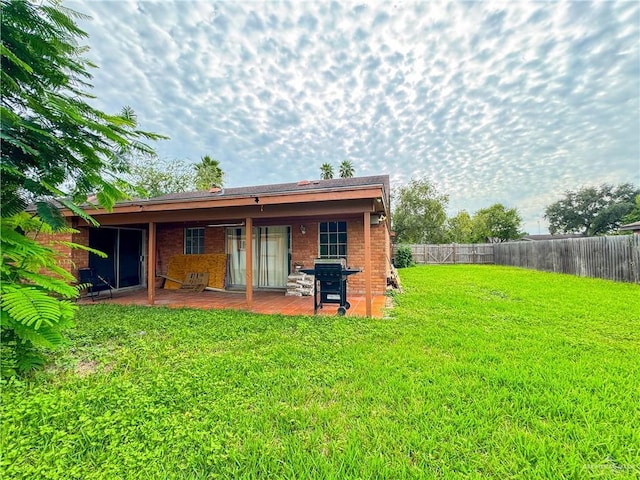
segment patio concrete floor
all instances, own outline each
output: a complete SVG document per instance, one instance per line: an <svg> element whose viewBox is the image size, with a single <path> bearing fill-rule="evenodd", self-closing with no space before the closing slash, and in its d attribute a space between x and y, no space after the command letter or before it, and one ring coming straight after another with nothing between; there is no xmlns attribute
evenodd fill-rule
<svg viewBox="0 0 640 480"><path fill-rule="evenodd" d="M285 296L283 291L254 291L251 308L247 305L244 292L222 292L204 291L199 293L176 290L155 289L155 306L165 306L175 308L187 307L201 309L227 309L248 311L266 314L301 315L313 315L313 297L308 296L304 297ZM90 298L84 297L77 303L86 305L99 303L129 305L148 305L146 288L126 291L114 292L113 299L110 299L107 292L102 292L93 302ZM347 296L351 307L347 312L347 316L366 316L365 296ZM383 296L373 296L372 317L377 318L382 318L385 310L387 297ZM336 315L338 304L326 304L323 309L318 310L319 315Z"/></svg>

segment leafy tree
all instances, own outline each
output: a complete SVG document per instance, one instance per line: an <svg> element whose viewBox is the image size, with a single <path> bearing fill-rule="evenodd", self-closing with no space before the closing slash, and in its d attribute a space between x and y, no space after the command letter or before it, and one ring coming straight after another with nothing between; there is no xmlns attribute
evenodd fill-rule
<svg viewBox="0 0 640 480"><path fill-rule="evenodd" d="M557 233L577 233L587 236L601 235L613 232L623 223L623 219L634 210L634 199L640 192L632 184L627 183L616 186L608 184L592 187L585 187L575 191L567 191L562 199L548 206L545 210L545 217L549 222L549 230L552 234Z"/></svg>
<svg viewBox="0 0 640 480"><path fill-rule="evenodd" d="M213 187L222 187L223 181L224 173L220 166L220 162L207 155L201 158L201 162L195 165L196 176L195 185L198 190L208 190Z"/></svg>
<svg viewBox="0 0 640 480"><path fill-rule="evenodd" d="M61 226L61 218L57 214L57 201L80 214L73 204L86 200L87 194L97 191L99 201L108 206L123 197L122 191L117 188L119 175L127 170L126 162L122 161L122 152L133 149L148 154L153 150L139 140L159 136L137 130L135 114L130 108L125 108L120 115L109 115L90 106L85 100L92 97L83 88L88 88L90 62L82 56L86 48L77 45L77 39L87 36L73 21L83 15L53 3L35 4L28 2L2 0L1 75L2 161L1 165L2 213L4 217L21 212L29 201L36 199L39 215L49 222ZM54 203L51 197L58 197Z"/></svg>
<svg viewBox="0 0 640 480"><path fill-rule="evenodd" d="M340 178L351 178L355 175L355 170L351 161L345 159L341 163L339 167L339 174Z"/></svg>
<svg viewBox="0 0 640 480"><path fill-rule="evenodd" d="M333 167L331 164L327 163L323 163L320 168L321 172L321 179L332 179L334 176L334 172Z"/></svg>
<svg viewBox="0 0 640 480"><path fill-rule="evenodd" d="M192 166L187 164L181 160L161 160L154 158L148 161L135 160L131 163L129 179L130 183L137 189L136 193L145 198L151 198L171 193L184 192L195 189L195 173Z"/></svg>
<svg viewBox="0 0 640 480"><path fill-rule="evenodd" d="M467 243L472 243L473 239L473 220L470 214L466 210L462 210L455 216L447 219L447 234L449 242L462 244Z"/></svg>
<svg viewBox="0 0 640 480"><path fill-rule="evenodd" d="M479 210L473 217L473 227L472 240L479 243L487 241L492 243L503 242L510 240L514 240L522 237L524 233L520 231L522 220L516 208L507 209L504 205L497 203L487 208Z"/></svg>
<svg viewBox="0 0 640 480"><path fill-rule="evenodd" d="M448 202L448 195L440 194L434 185L427 180L418 180L414 179L408 184L400 188L395 195L396 205L392 218L397 241L401 243L444 243L446 239L446 231L445 226L446 216L445 209Z"/></svg>
<svg viewBox="0 0 640 480"><path fill-rule="evenodd" d="M622 223L625 224L633 223L639 221L640 221L640 192L635 198L635 204L632 210L623 218Z"/></svg>
<svg viewBox="0 0 640 480"><path fill-rule="evenodd" d="M128 170L122 156L126 152L154 153L143 141L162 137L138 129L134 112L127 107L118 115L109 115L90 106L86 101L93 97L88 93L91 62L82 56L86 49L78 45L78 40L87 36L74 22L82 15L55 3L2 0L0 49L1 131L1 160L0 164L2 269L0 273L0 333L4 365L15 365L20 371L34 365L33 355L26 355L37 345L54 345L60 342L62 328L70 324L76 305L68 300L78 294L77 288L65 287L64 282L71 278L56 266L54 250L35 243L28 233L34 228L66 231L66 223L59 210L60 204L90 222L97 224L76 205L95 192L99 204L108 208L125 196L119 176ZM24 212L28 202L33 202L35 210L30 219Z"/></svg>

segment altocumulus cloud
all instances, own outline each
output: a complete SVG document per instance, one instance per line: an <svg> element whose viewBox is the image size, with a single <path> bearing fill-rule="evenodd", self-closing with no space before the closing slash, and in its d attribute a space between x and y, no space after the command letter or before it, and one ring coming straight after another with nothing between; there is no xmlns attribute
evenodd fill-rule
<svg viewBox="0 0 640 480"><path fill-rule="evenodd" d="M93 17L80 23L89 34L90 57L100 66L93 79L98 107L112 112L131 104L145 128L172 136L157 146L161 156L196 161L205 153L221 160L230 186L318 178L320 163L351 159L358 175L389 173L396 187L415 177L428 177L451 196L451 212L464 208L472 212L497 201L521 209L528 230L537 234L544 207L568 189L601 182L640 182L640 5L636 2L491 3L393 2L354 4L346 2L203 2L73 2L66 5Z"/></svg>

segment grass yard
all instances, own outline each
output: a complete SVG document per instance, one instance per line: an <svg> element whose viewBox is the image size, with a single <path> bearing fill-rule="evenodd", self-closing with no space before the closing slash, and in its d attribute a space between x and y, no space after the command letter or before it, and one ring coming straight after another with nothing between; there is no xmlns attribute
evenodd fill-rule
<svg viewBox="0 0 640 480"><path fill-rule="evenodd" d="M226 311L205 311L99 305L82 307L68 346L55 354L53 365L28 380L2 386L1 478L127 479L186 478L365 478L640 478L640 286L495 266L432 266L401 270L405 293L395 297L396 308L383 320L336 317L287 317Z"/></svg>

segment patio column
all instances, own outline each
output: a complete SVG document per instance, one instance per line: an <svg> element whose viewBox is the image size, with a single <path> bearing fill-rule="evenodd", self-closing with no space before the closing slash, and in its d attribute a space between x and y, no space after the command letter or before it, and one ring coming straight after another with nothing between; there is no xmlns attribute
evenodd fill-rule
<svg viewBox="0 0 640 480"><path fill-rule="evenodd" d="M156 254L156 226L155 222L149 222L148 227L148 243L147 266L147 279L148 301L149 305L153 305L155 300L155 276Z"/></svg>
<svg viewBox="0 0 640 480"><path fill-rule="evenodd" d="M364 212L364 259L365 267L364 265L365 285L365 299L366 313L367 317L372 317L372 301L371 278L371 249L370 226L370 212Z"/></svg>
<svg viewBox="0 0 640 480"><path fill-rule="evenodd" d="M247 217L245 221L246 241L245 249L246 261L246 302L248 306L251 306L253 298L253 284L252 277L253 271L252 267L253 263L253 240L252 236L253 234L252 230L253 230L252 218Z"/></svg>

